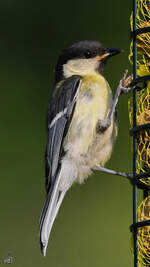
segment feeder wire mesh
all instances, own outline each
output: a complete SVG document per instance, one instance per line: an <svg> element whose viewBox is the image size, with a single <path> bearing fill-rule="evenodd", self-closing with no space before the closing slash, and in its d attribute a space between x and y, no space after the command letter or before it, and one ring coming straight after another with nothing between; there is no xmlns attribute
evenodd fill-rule
<svg viewBox="0 0 150 267"><path fill-rule="evenodd" d="M133 93L133 97L129 101L129 119L132 128L130 132L133 136L133 184L133 224L130 229L133 233L133 237L134 263L134 267L140 266L150 266L150 196L148 196L150 188L150 0L133 0L133 10L130 21L131 22L132 38L129 59L132 64L133 62L133 84L136 85ZM137 209L137 189L139 188L143 190L143 197L144 199Z"/></svg>

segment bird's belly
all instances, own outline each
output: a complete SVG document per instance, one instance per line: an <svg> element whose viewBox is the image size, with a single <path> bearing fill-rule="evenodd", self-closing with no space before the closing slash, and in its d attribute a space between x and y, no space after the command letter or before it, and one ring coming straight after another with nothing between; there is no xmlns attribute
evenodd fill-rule
<svg viewBox="0 0 150 267"><path fill-rule="evenodd" d="M65 142L66 149L64 150L68 150L71 155L75 158L79 156L80 155L86 155L97 134L96 135L96 131L98 120L103 120L105 117L107 112L106 107L106 105L103 105L102 99L97 97L98 98L95 97L94 99L87 101L86 102L82 100L77 103L75 111L69 129Z"/></svg>
<svg viewBox="0 0 150 267"><path fill-rule="evenodd" d="M88 177L91 172L92 166L99 165L103 166L110 157L112 150L112 137L111 139L113 128L113 124L103 133L99 134L96 130L97 124L99 118L104 119L105 114L101 112L101 108L97 108L96 112L93 111L92 108L90 110L90 105L88 105L89 109L85 113L83 112L82 116L78 116L78 112L74 114L74 117L67 136L65 142L66 158L72 161L71 165L74 165L78 173L76 181L82 183L83 180Z"/></svg>
<svg viewBox="0 0 150 267"><path fill-rule="evenodd" d="M65 178L68 177L67 179L61 181L61 188L65 189L70 187L74 181L81 183L92 173L92 168L97 165L103 166L109 158L110 158L113 146L112 136L113 130L113 123L105 132L105 133L100 134L96 134L92 141L92 142L88 149L86 154L81 153L81 152L84 147L82 146L82 142L86 142L86 136L80 138L80 142L72 142L68 148L67 152L62 160L62 164L65 164L65 168L67 171ZM81 141L81 145L80 147L80 143ZM69 170L69 175L68 173Z"/></svg>
<svg viewBox="0 0 150 267"><path fill-rule="evenodd" d="M104 165L109 159L111 155L113 147L115 136L113 133L114 129L114 120L112 120L112 122L110 126L105 132L101 133L97 133L93 141L93 142L89 148L87 155L88 166L89 165L91 169L92 168L96 165L104 166Z"/></svg>
<svg viewBox="0 0 150 267"><path fill-rule="evenodd" d="M68 132L63 145L65 152L65 157L63 160L69 161L70 166L74 166L74 172L78 173L76 180L82 182L91 172L91 168L98 164L103 166L109 158L111 154L112 148L112 142L113 122L111 125L105 132L101 133L97 133L97 125L98 121L106 118L108 114L112 99L112 96L106 85L101 87L97 82L94 86L92 84L92 91L88 91L83 89L79 94L78 98L72 119L69 127Z"/></svg>

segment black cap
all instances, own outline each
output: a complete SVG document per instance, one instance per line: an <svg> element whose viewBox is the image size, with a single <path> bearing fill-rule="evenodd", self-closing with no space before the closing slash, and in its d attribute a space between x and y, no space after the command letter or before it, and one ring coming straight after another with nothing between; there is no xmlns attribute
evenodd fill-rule
<svg viewBox="0 0 150 267"><path fill-rule="evenodd" d="M100 42L91 40L86 40L84 41L80 41L73 44L67 48L64 49L59 57L56 67L55 74L55 81L56 83L63 79L63 65L67 63L68 60L76 59L80 59L96 57L96 56L105 54L106 52L110 54L103 60L105 62L107 57L115 55L121 52L122 51L118 49L108 48L104 48ZM100 73L102 70L103 69L100 69Z"/></svg>

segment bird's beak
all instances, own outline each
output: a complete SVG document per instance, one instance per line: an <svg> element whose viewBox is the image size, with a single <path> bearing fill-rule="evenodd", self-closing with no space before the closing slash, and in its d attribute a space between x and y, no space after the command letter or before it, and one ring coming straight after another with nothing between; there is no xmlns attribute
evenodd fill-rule
<svg viewBox="0 0 150 267"><path fill-rule="evenodd" d="M104 60L109 57L119 54L121 51L122 53L122 50L115 48L108 48L104 49L104 50L102 54L98 56L98 60L100 61Z"/></svg>

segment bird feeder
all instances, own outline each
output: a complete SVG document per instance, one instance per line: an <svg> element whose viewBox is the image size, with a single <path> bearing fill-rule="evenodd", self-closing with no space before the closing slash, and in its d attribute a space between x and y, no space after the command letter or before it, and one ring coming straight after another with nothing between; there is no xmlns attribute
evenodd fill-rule
<svg viewBox="0 0 150 267"><path fill-rule="evenodd" d="M133 223L130 228L133 234L134 267L150 266L150 190L150 1L144 0L133 0L133 10L131 16L131 34L132 38L131 42L129 59L133 66L133 83L134 87L133 96L129 101L129 116L131 127L130 134L132 135L133 153L133 178L132 182L133 192ZM143 201L138 205L139 201L137 191L142 189L143 193Z"/></svg>

